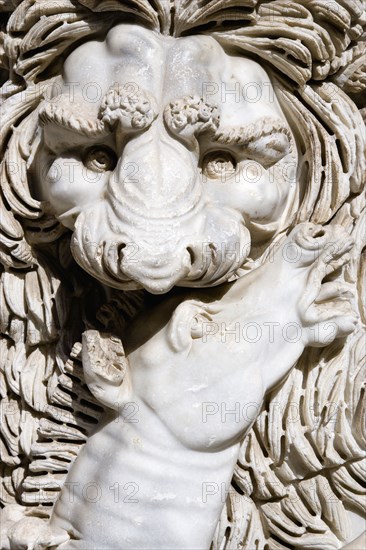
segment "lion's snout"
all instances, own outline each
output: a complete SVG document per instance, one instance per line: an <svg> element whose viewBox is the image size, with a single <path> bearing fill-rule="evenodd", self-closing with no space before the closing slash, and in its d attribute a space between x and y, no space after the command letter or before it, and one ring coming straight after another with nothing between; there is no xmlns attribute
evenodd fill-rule
<svg viewBox="0 0 366 550"><path fill-rule="evenodd" d="M82 213L78 218L72 243L72 251L76 260L84 269L107 285L124 290L129 290L143 287L151 293L160 294L167 292L174 286L202 287L215 285L225 281L244 262L248 248L248 231L240 219L234 224L229 212L207 206L205 210L199 212L186 223L162 226L163 231L132 231L124 221L116 220L111 216L108 203L101 203L98 208L109 210L109 215L101 214L94 209L87 214ZM92 223L99 218L111 223ZM113 231L116 227L119 231Z"/></svg>
<svg viewBox="0 0 366 550"><path fill-rule="evenodd" d="M105 262L105 268L121 281L129 281L131 285L135 284L144 288L154 294L161 294L167 292L182 280L188 277L191 272L192 268L191 256L187 248L178 245L174 248L168 248L163 246L152 248L142 241L140 242L118 243L111 245L109 255Z"/></svg>

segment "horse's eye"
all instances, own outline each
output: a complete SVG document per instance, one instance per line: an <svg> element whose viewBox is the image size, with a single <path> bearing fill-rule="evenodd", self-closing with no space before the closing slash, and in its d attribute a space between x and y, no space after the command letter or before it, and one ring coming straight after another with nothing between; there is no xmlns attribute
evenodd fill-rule
<svg viewBox="0 0 366 550"><path fill-rule="evenodd" d="M95 172L103 172L112 171L116 167L117 161L117 156L114 151L110 148L105 146L94 146L87 150L83 160L85 167Z"/></svg>

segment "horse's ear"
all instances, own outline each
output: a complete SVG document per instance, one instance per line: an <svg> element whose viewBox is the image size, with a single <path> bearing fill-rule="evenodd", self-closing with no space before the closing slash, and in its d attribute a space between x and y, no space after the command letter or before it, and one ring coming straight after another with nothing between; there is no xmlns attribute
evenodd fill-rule
<svg viewBox="0 0 366 550"><path fill-rule="evenodd" d="M204 323L214 324L211 315L214 311L214 308L211 308L206 304L197 300L188 300L179 305L174 312L172 317L167 327L169 343L174 352L185 352L188 354L191 348L192 340L197 338L201 338L205 335L204 328Z"/></svg>

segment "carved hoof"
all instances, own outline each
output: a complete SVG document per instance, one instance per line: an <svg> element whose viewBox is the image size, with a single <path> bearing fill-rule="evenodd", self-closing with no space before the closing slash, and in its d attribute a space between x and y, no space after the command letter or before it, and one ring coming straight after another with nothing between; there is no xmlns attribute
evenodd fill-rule
<svg viewBox="0 0 366 550"><path fill-rule="evenodd" d="M104 405L113 409L118 409L122 400L128 396L129 386L125 378L127 378L128 360L125 356L124 348L120 339L109 334L103 334L95 330L88 330L83 333L82 342L82 358L85 380L90 390L96 398Z"/></svg>
<svg viewBox="0 0 366 550"><path fill-rule="evenodd" d="M109 334L103 334L96 330L88 330L83 333L83 365L87 368L89 375L99 377L113 385L120 385L124 377L127 365L127 361L121 340Z"/></svg>

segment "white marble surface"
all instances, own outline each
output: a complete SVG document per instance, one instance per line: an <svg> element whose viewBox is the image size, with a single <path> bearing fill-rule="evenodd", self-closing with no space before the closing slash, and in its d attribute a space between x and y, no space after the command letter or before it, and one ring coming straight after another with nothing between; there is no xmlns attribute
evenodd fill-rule
<svg viewBox="0 0 366 550"><path fill-rule="evenodd" d="M275 95L269 76L259 64L249 59L228 55L212 37L198 36L177 39L165 37L134 25L118 25L111 30L104 41L87 43L76 49L66 60L61 84L57 83L53 98L41 107L40 119L43 124L43 144L36 159L41 198L47 201L61 222L75 231L73 254L82 267L108 285L128 290L139 285L154 293L167 293L174 285L195 286L210 286L227 280L244 262L249 252L252 234L259 243L277 231L295 185L297 152L293 136ZM262 93L255 105L247 102L243 91L255 85ZM84 91L92 81L101 99L91 103ZM80 133L82 124L99 130ZM92 167L104 153L100 168ZM69 179L72 170L74 180L81 183L76 185ZM94 160L85 158L91 150Z"/></svg>
<svg viewBox="0 0 366 550"><path fill-rule="evenodd" d="M0 64L10 77L1 89L1 148L0 242L1 358L1 550L144 549L331 549L364 547L364 495L362 485L365 453L364 422L365 266L360 254L365 242L365 136L361 95L364 85L361 34L365 21L361 2L254 2L246 7L234 0L131 2L84 0L52 2L0 2L8 22L0 40Z"/></svg>
<svg viewBox="0 0 366 550"><path fill-rule="evenodd" d="M60 548L117 548L122 539L124 548L209 548L223 506L222 495L207 488L229 484L238 455L240 443L253 422L244 412L253 403L261 404L266 393L284 377L308 345L322 346L351 333L358 323L352 306L342 307L341 296L348 289L332 283L321 284L322 277L342 260L353 244L348 235L339 225L327 230L312 224L303 224L292 233L275 254L272 264L266 264L244 276L224 291L223 297L206 302L207 293L192 299L176 298L138 317L126 334L126 359L121 344L108 356L106 342L100 342L97 331L83 334L83 363L86 382L98 400L117 411L117 419L112 417L90 438L71 471L51 519L51 525L69 532L74 539ZM109 489L115 482L122 488L127 480L135 480L136 496L134 505L126 505L128 499L116 504L115 495ZM270 318L274 328L273 341L260 338L253 342L245 339L243 328L250 325L263 329ZM98 501L86 502L82 489L91 479L98 480L101 489ZM240 410L239 414L229 414L226 422L211 405L220 402L230 411ZM284 262L284 251L290 246L296 249L298 261ZM328 244L339 243L338 251L329 257ZM132 406L137 411L135 424L128 421ZM101 530L99 525L108 525L108 531Z"/></svg>

